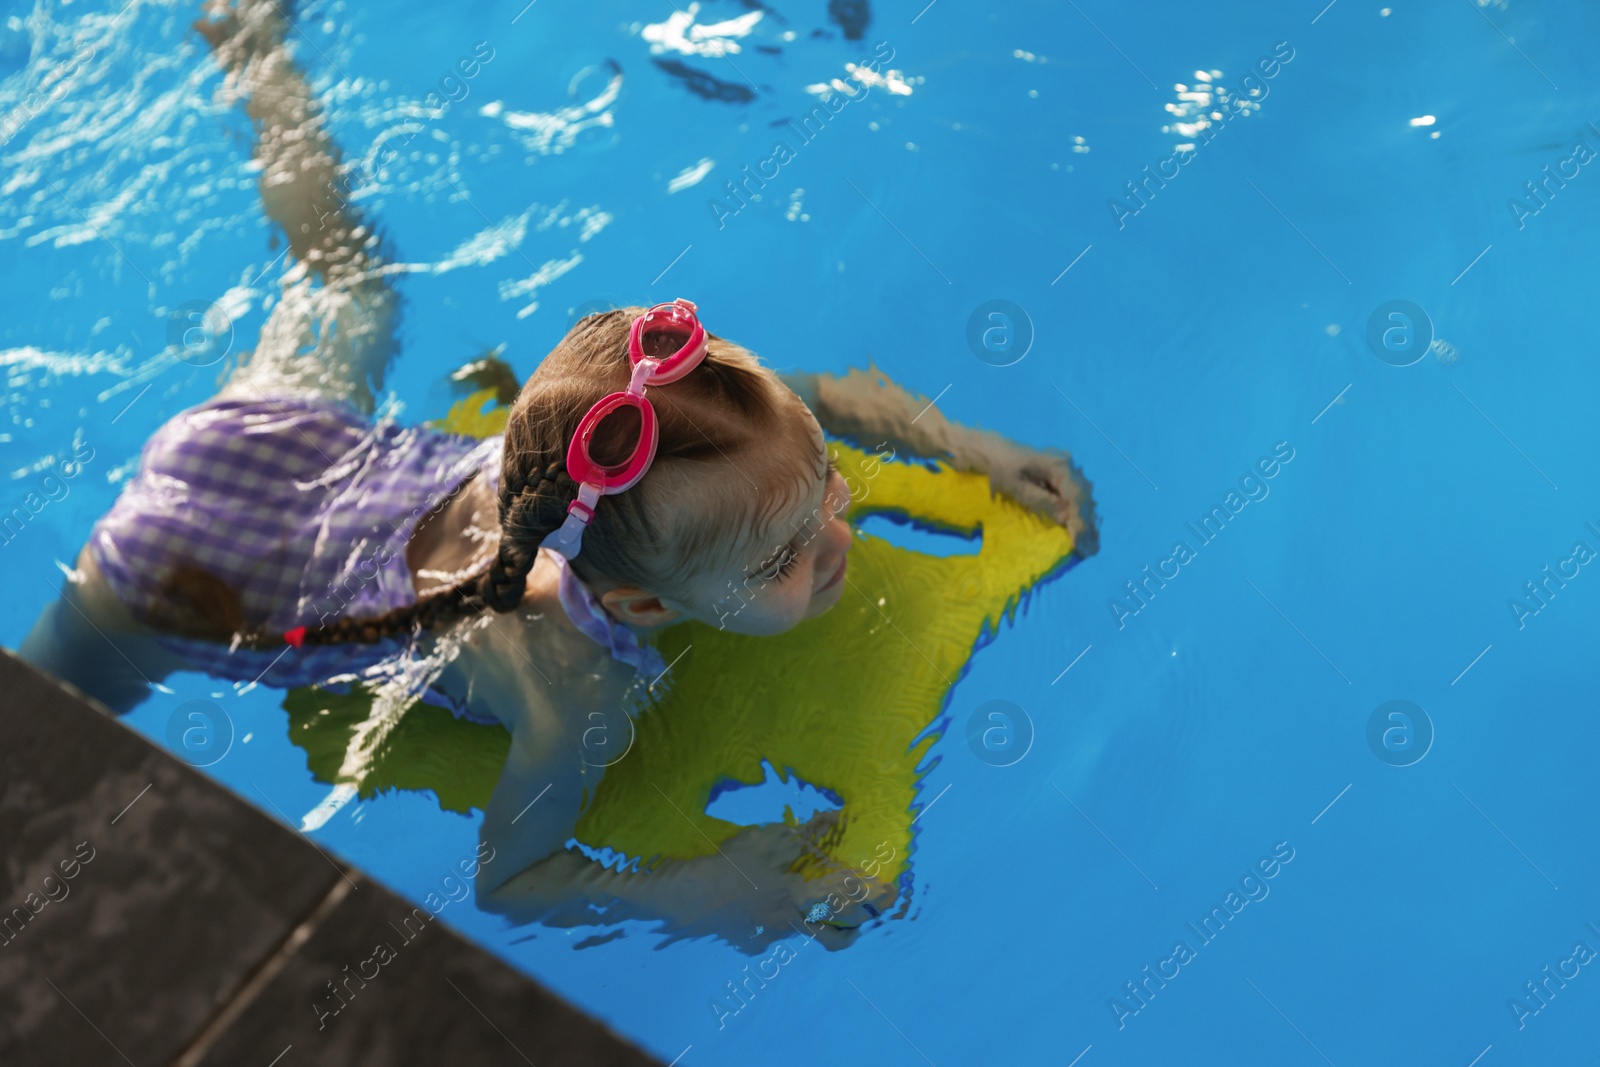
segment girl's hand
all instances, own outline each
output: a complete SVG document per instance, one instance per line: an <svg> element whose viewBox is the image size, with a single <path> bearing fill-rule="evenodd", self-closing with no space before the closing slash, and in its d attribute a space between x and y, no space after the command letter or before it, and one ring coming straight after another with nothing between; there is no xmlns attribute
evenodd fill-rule
<svg viewBox="0 0 1600 1067"><path fill-rule="evenodd" d="M1089 496L1081 476L1074 467L1069 454L1056 449L1033 449L978 431L967 450L982 457L993 489L1070 530L1081 540L1092 540L1092 529L1083 515ZM1085 545L1084 555L1090 554L1092 547Z"/></svg>
<svg viewBox="0 0 1600 1067"><path fill-rule="evenodd" d="M767 928L780 939L800 932L833 951L852 942L859 928L892 908L899 895L895 886L822 856L815 843L836 829L840 812L826 811L795 827L775 823L746 829L722 847L742 867L753 866L752 876L760 887L740 894L739 911L753 924ZM807 878L791 869L804 854L823 859L826 873Z"/></svg>

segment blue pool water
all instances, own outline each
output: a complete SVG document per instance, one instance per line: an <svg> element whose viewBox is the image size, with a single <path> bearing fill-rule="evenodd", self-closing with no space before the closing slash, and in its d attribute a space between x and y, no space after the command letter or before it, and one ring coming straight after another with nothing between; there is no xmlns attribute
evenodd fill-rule
<svg viewBox="0 0 1600 1067"><path fill-rule="evenodd" d="M710 1005L751 960L716 941L663 941L643 925L579 951L593 930L516 929L458 902L444 919L666 1059L686 1064L1541 1064L1594 1062L1600 1048L1600 863L1594 843L1600 579L1584 553L1600 550L1600 437L1592 317L1600 189L1595 7L1553 0L1187 4L878 2L854 39L815 0L769 6L480 2L407 3L303 3L296 45L398 262L408 306L392 388L402 418L440 413L445 372L495 344L524 376L587 302L695 298L716 328L780 366L835 371L872 362L958 420L1071 451L1095 486L1101 552L1037 592L953 689L917 827L912 908L836 954L804 945L746 1008L721 1020ZM283 269L247 165L247 126L189 24L192 4L39 2L0 19L0 235L3 510L44 502L4 538L4 643L15 648L156 426L213 391L218 373L164 353L171 309L220 302L244 348ZM182 674L128 720L165 745L173 709L190 698L219 702L238 737L207 773L296 827L328 797L286 735L280 694ZM414 793L333 809L311 837L419 901L476 847L476 824ZM964 745L967 720L994 699L1023 708L1035 734L1025 758L997 768ZM804 142L786 131L856 65L886 55L880 82ZM969 346L973 311L999 299L1022 310L989 323L1021 332ZM1369 345L1369 321L1389 301L1409 302L1390 340ZM776 174L744 206L723 194L745 167ZM44 486L53 464L88 452L78 477ZM474 78L451 75L482 47Z"/></svg>

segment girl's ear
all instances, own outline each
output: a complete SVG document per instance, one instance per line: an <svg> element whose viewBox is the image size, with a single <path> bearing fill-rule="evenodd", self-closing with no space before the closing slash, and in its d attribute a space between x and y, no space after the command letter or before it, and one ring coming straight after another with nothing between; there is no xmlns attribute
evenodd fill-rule
<svg viewBox="0 0 1600 1067"><path fill-rule="evenodd" d="M614 617L627 624L643 628L655 627L674 621L680 617L680 611L664 602L657 596L649 593L637 586L620 586L604 592L599 598L601 605Z"/></svg>

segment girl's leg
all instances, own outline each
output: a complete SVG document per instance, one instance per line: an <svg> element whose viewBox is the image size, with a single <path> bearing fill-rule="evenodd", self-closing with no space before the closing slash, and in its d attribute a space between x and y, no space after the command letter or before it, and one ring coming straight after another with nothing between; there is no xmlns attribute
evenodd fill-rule
<svg viewBox="0 0 1600 1067"><path fill-rule="evenodd" d="M254 352L242 356L219 395L253 398L286 394L311 394L343 398L369 414L395 348L393 335L398 317L398 296L387 284L376 235L347 200L350 191L334 144L304 74L295 64L284 40L294 33L290 0L239 0L232 8L214 3L209 12L221 18L197 23L227 74L224 90L241 97L258 136L253 156L260 167L259 187L265 213L283 230L293 262L283 281L281 297L270 311Z"/></svg>
<svg viewBox="0 0 1600 1067"><path fill-rule="evenodd" d="M190 668L179 657L159 646L150 634L137 627L102 577L88 549L81 551L75 570L62 586L59 598L48 604L17 651L22 659L68 683L120 715L137 706L157 688L170 673Z"/></svg>

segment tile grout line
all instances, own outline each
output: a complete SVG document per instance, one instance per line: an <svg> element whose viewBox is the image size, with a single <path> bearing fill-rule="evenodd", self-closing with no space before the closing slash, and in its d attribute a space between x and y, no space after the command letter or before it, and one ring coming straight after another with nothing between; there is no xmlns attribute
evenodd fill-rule
<svg viewBox="0 0 1600 1067"><path fill-rule="evenodd" d="M173 1067L195 1067L209 1052L215 1043L288 963L290 959L353 890L346 874L333 881L329 889L307 914L265 957L228 1000L173 1061Z"/></svg>

